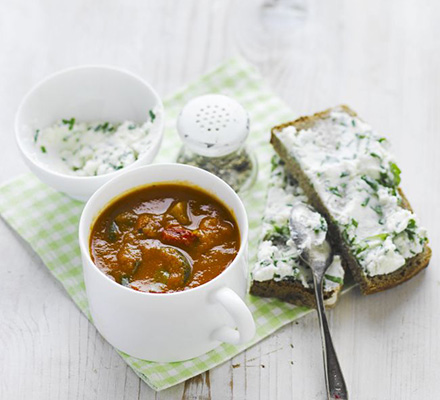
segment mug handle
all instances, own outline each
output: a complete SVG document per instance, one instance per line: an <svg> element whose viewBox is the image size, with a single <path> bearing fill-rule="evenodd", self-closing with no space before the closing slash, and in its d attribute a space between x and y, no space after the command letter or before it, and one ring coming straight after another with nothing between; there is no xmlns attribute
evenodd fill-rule
<svg viewBox="0 0 440 400"><path fill-rule="evenodd" d="M222 287L213 293L213 300L221 304L230 315L236 325L237 329L232 328L228 326L223 326L215 330L212 335L212 339L231 344L240 344L248 342L254 337L256 329L252 314L247 306L241 298L231 289L227 287Z"/></svg>

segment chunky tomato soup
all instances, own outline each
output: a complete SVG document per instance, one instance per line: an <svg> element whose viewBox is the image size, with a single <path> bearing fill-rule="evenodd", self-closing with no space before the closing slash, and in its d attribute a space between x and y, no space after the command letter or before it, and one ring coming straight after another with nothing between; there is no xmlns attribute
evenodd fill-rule
<svg viewBox="0 0 440 400"><path fill-rule="evenodd" d="M133 191L115 201L103 211L94 224L90 239L90 251L93 261L101 270L120 284L139 291L159 293L180 291L202 285L217 276L233 261L240 247L240 236L237 224L232 214L221 202L202 190L181 184L156 184Z"/></svg>

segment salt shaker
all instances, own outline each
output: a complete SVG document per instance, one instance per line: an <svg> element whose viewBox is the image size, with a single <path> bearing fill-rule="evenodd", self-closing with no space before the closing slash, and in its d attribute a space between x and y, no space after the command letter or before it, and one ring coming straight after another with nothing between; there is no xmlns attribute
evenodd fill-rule
<svg viewBox="0 0 440 400"><path fill-rule="evenodd" d="M207 170L225 181L236 191L241 193L249 189L254 182L257 174L257 162L255 156L249 152L244 143L249 133L249 118L246 111L239 102L227 96L215 94L209 94L195 98L185 105L180 114L177 121L177 130L183 142L182 147L177 158L177 162L192 165Z"/></svg>

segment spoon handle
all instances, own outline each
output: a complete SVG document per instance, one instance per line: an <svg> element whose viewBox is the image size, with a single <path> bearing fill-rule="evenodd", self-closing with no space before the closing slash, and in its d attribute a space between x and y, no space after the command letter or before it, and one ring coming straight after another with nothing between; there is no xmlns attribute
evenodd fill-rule
<svg viewBox="0 0 440 400"><path fill-rule="evenodd" d="M326 378L327 396L328 400L348 400L348 393L342 371L340 367L332 341L325 312L322 288L322 284L323 280L318 278L313 274L316 301L321 333L325 373Z"/></svg>

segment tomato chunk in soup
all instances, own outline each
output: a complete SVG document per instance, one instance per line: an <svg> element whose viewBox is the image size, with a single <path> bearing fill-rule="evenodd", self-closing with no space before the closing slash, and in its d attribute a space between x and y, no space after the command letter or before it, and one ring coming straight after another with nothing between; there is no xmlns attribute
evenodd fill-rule
<svg viewBox="0 0 440 400"><path fill-rule="evenodd" d="M217 276L233 261L240 247L240 234L234 216L220 201L201 189L181 184L157 184L140 188L123 196L112 203L100 214L93 226L90 238L90 253L95 264L105 273L119 283L132 289L147 292L162 293L179 291L202 285Z"/></svg>

